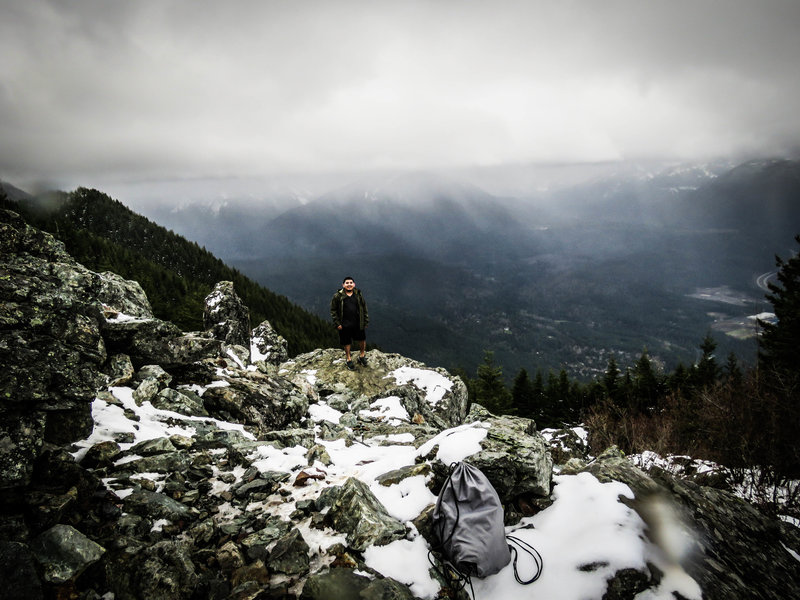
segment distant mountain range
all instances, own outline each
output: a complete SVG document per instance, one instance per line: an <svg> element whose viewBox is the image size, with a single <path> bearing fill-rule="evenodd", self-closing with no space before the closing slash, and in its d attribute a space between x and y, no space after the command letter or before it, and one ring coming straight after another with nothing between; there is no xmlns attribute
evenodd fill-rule
<svg viewBox="0 0 800 600"><path fill-rule="evenodd" d="M384 347L449 366L476 367L485 349L494 350L510 376L519 368L561 368L586 377L603 369L613 354L621 365L631 364L644 348L670 368L678 362L693 362L705 332L713 331L722 352L733 351L746 360L755 353L753 315L769 308L754 280L774 267L774 255L788 252L800 227L800 165L794 161L754 161L734 167L721 164L666 169L655 173L630 172L521 199L495 197L474 186L422 173L356 183L264 222L259 236L249 239L248 258L229 257L238 268L261 282L267 282L310 310L324 316L328 298L343 274L353 275L377 308L372 338ZM718 299L738 298L736 305ZM710 288L718 293L697 293Z"/></svg>
<svg viewBox="0 0 800 600"><path fill-rule="evenodd" d="M492 350L510 378L520 368L565 369L573 375L589 377L603 370L612 355L622 367L632 364L644 348L668 367L694 361L705 332L712 331L722 354L732 351L745 360L755 356L754 321L747 318L770 308L755 280L774 269L774 255L792 251L794 235L800 232L800 163L788 160L765 160L732 165L723 162L648 170L628 166L573 186L551 187L518 197L497 197L460 178L414 173L367 177L311 199L283 191L270 202L230 201L150 211L149 216L200 244L253 279L326 319L329 299L345 275L353 276L370 303L371 322L369 339L386 351L396 351L432 364L474 370L485 350Z"/></svg>

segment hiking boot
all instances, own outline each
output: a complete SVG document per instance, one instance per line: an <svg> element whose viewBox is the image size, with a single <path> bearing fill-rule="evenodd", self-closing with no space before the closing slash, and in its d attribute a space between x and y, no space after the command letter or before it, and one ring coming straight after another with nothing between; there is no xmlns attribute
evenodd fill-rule
<svg viewBox="0 0 800 600"><path fill-rule="evenodd" d="M347 368L354 372L355 368L354 364L352 360L350 360L346 362L346 363Z"/></svg>
<svg viewBox="0 0 800 600"><path fill-rule="evenodd" d="M367 366L367 361L365 356L361 356L357 358L359 364L365 367Z"/></svg>

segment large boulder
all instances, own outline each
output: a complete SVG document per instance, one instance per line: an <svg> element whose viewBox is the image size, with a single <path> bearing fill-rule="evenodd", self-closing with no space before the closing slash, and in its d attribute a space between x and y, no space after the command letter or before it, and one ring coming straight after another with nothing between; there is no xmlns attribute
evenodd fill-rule
<svg viewBox="0 0 800 600"><path fill-rule="evenodd" d="M44 439L65 443L84 437L92 427L89 405L105 376L99 371L106 358L106 347L101 334L102 308L97 298L101 287L101 277L75 262L65 251L62 243L47 234L29 226L14 212L0 210L0 365L0 422L4 423L0 448L0 489L28 485L31 473L30 467Z"/></svg>
<svg viewBox="0 0 800 600"><path fill-rule="evenodd" d="M116 317L105 321L103 331L110 352L127 354L136 368L151 364L157 364L168 370L181 368L206 358L216 358L223 352L223 342L197 333L185 333L172 323L153 318L127 319Z"/></svg>
<svg viewBox="0 0 800 600"><path fill-rule="evenodd" d="M101 286L99 291L98 298L104 307L104 312L107 318L135 318L150 319L154 317L151 306L144 291L138 282L125 279L113 272L103 272L99 274Z"/></svg>
<svg viewBox="0 0 800 600"><path fill-rule="evenodd" d="M361 552L371 545L384 545L396 540L402 539L405 535L405 526L389 515L367 485L352 476L338 489L331 493L334 498L327 516L335 530L346 534L348 545Z"/></svg>
<svg viewBox="0 0 800 600"><path fill-rule="evenodd" d="M75 579L85 571L89 566L98 561L102 557L106 550L69 525L58 524L44 532L33 541L31 548L42 569L45 581L55 584L63 584Z"/></svg>
<svg viewBox="0 0 800 600"><path fill-rule="evenodd" d="M509 502L521 496L546 497L550 495L553 463L547 443L543 437L535 428L534 422L529 419L509 416L495 416L478 404L473 404L466 422L480 422L488 426L486 437L480 441L481 450L465 459L482 470L495 488L504 503Z"/></svg>
<svg viewBox="0 0 800 600"><path fill-rule="evenodd" d="M208 414L224 419L236 421L247 425L257 436L262 437L275 430L281 429L298 422L308 413L308 399L294 384L282 377L269 377L259 372L235 370L230 368L226 370L230 375L222 374L218 380L227 384L206 389L202 396L203 405Z"/></svg>

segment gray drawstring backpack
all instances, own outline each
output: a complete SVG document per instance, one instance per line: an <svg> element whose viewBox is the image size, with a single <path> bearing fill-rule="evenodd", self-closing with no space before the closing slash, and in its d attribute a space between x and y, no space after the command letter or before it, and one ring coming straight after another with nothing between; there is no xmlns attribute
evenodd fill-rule
<svg viewBox="0 0 800 600"><path fill-rule="evenodd" d="M471 576L485 577L497 573L510 562L511 554L505 539L504 512L498 495L486 476L477 468L465 462L460 462L451 466L450 474L440 493L432 516L434 536L441 552L460 573Z"/></svg>
<svg viewBox="0 0 800 600"><path fill-rule="evenodd" d="M504 511L498 495L491 483L478 468L465 462L450 464L449 475L440 492L432 516L432 525L434 541L433 550L440 553L455 572L462 587L468 584L472 587L471 576L482 578L498 573L511 561L513 552L515 579L522 584L532 583L541 575L542 559L538 552L522 540L505 534ZM517 550L507 542L512 541L533 557L538 570L532 579L524 581L517 575ZM429 561L436 567L429 554Z"/></svg>

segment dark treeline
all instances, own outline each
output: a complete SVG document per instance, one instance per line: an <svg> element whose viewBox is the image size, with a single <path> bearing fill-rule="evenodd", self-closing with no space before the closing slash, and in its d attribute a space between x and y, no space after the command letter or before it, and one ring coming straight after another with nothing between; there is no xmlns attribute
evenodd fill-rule
<svg viewBox="0 0 800 600"><path fill-rule="evenodd" d="M524 368L517 373L510 389L505 385L502 368L494 362L493 352L487 351L473 378L462 370L471 398L495 412L533 418L539 428L584 423L589 432L591 449L596 453L613 444L629 454L650 450L662 454L686 455L714 461L734 470L756 470L761 481L752 482L766 491L800 478L800 444L796 443L800 424L800 255L786 260L777 257L778 282L770 285L767 297L777 318L776 323L760 322L757 365L743 367L732 353L723 362L715 354L717 344L709 334L700 342L701 358L691 366L681 365L666 374L655 367L646 349L632 365L620 365L611 357L604 374L588 384L571 380L565 371L529 374ZM800 508L800 498L792 498L792 504ZM793 486L794 494L800 494L797 484Z"/></svg>
<svg viewBox="0 0 800 600"><path fill-rule="evenodd" d="M250 309L253 327L265 319L289 342L289 350L292 355L338 344L333 328L328 323L249 279L235 269L229 267L205 249L131 211L121 203L96 190L80 188L71 193L55 192L29 201L17 202L9 200L0 189L0 205L22 214L31 224L52 234L63 242L68 252L78 261L94 271L112 271L128 279L138 281L147 295L156 316L174 323L186 331L202 329L204 299L218 281L232 280L236 291Z"/></svg>

